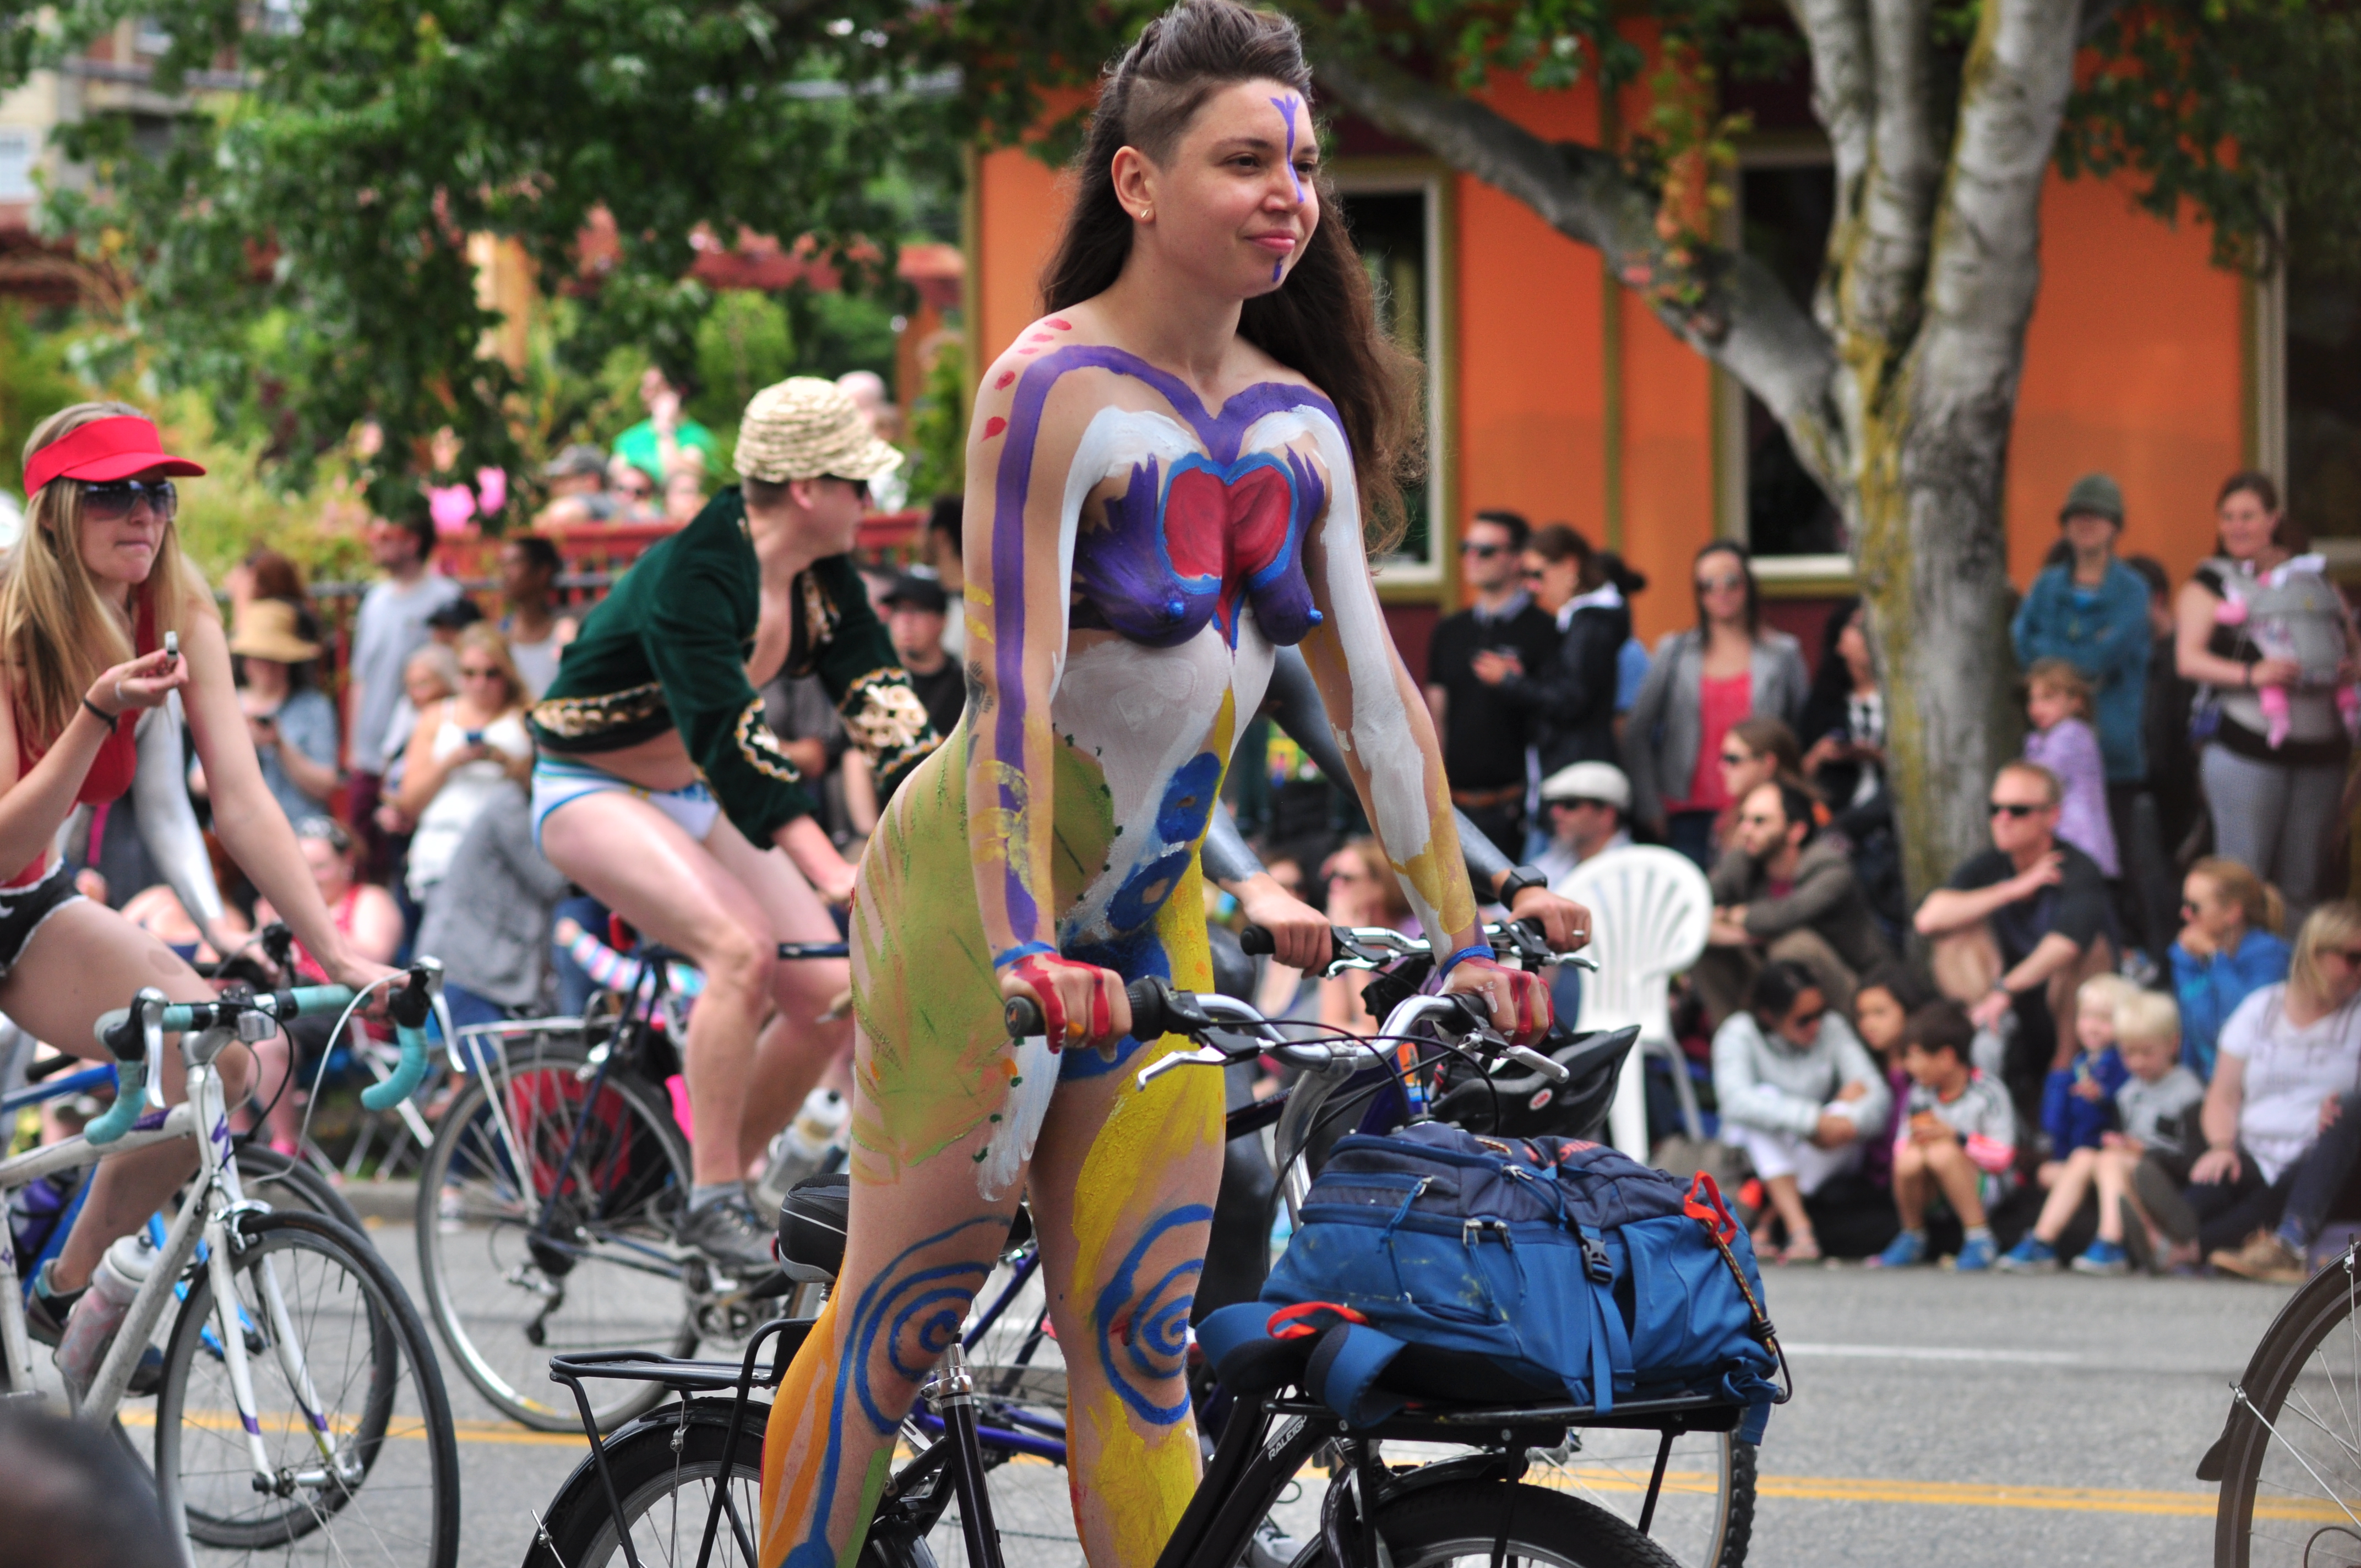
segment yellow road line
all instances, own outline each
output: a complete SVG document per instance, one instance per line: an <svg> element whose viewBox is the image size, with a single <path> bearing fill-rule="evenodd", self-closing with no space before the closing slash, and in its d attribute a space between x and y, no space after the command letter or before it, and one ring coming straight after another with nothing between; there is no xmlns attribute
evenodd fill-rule
<svg viewBox="0 0 2361 1568"><path fill-rule="evenodd" d="M2216 1513L2217 1497L2213 1492L2135 1490L1911 1480L1903 1478L1761 1475L1756 1493L1763 1498L2207 1518ZM564 1447L588 1452L581 1435L529 1431L505 1421L468 1420L453 1423L459 1443ZM1562 1489L1598 1492L1644 1492L1645 1472L1577 1467L1571 1472L1534 1473L1532 1478ZM2323 1499L2282 1498L2258 1503L2257 1517L2276 1520L2329 1522L2347 1518L2335 1503ZM1704 1472L1668 1472L1665 1489L1680 1493L1709 1491L1712 1482ZM234 1413L191 1413L184 1419L203 1427L237 1429ZM388 1437L415 1439L423 1434L423 1422L404 1418L392 1425ZM118 1418L127 1426L152 1426L153 1412L126 1408ZM1016 1455L1012 1462L1048 1464L1030 1455ZM2352 1500L2354 1513L2361 1515L2361 1499Z"/></svg>

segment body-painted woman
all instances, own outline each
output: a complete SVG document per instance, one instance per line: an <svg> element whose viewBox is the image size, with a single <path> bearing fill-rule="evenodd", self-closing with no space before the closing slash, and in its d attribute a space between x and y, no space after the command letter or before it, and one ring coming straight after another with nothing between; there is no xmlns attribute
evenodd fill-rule
<svg viewBox="0 0 2361 1568"><path fill-rule="evenodd" d="M1019 1197L1029 1191L1069 1385L1069 1453L1078 1529L1095 1568L1150 1564L1193 1490L1199 1459L1182 1375L1187 1321L1221 1168L1222 1077L1182 1071L1137 1087L1137 1069L1177 1041L1131 1039L1124 981L1153 972L1189 989L1209 984L1197 850L1239 727L1260 703L1275 644L1304 648L1357 790L1423 925L1450 956L1447 988L1489 995L1499 1023L1528 1037L1548 1023L1546 992L1484 948L1430 721L1384 628L1364 548L1365 487L1382 496L1409 414L1405 377L1377 331L1365 274L1340 228L1323 223L1307 71L1292 25L1222 0L1188 0L1151 26L1108 79L1081 169L1076 205L1044 290L1050 311L986 370L970 431L967 506L969 706L961 728L895 797L863 861L852 927L857 1042L849 1247L839 1287L778 1393L765 1449L762 1560L803 1568L851 1563L889 1468L895 1428L990 1269ZM998 1014L1009 996L1034 998L1049 1021L1047 1039L1012 1045Z"/></svg>

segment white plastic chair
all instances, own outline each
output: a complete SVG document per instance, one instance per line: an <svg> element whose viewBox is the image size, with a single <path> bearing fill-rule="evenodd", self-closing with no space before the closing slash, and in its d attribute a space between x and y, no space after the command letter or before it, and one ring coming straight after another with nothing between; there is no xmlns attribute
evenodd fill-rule
<svg viewBox="0 0 2361 1568"><path fill-rule="evenodd" d="M1589 953L1599 964L1598 972L1583 974L1577 1030L1641 1027L1639 1048L1626 1058L1609 1114L1610 1139L1618 1149L1645 1163L1649 1153L1644 1098L1644 1056L1655 1056L1667 1061L1688 1135L1702 1138L1702 1124L1685 1058L1673 1035L1669 1013L1670 979L1692 967L1707 947L1712 901L1707 878L1691 861L1675 851L1657 847L1629 847L1606 852L1582 863L1559 882L1553 891L1589 908L1594 918Z"/></svg>

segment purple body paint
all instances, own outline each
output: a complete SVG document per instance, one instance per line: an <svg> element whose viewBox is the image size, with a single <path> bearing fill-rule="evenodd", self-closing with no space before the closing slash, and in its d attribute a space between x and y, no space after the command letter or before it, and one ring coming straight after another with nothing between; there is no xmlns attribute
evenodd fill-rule
<svg viewBox="0 0 2361 1568"><path fill-rule="evenodd" d="M1225 471L1235 468L1246 431L1265 415L1298 409L1314 410L1342 430L1342 420L1328 399L1304 386L1261 382L1241 391L1211 413L1188 384L1130 354L1108 346L1076 345L1053 350L1023 368L1008 417L1007 439L996 474L992 545L994 672L999 688L994 720L994 753L1003 765L1021 769L1024 751L1025 518L1034 455L1048 394L1070 370L1100 369L1137 379L1156 390L1206 446L1211 462ZM1038 940L1041 914L1024 878L1020 847L1013 846L1004 874L1004 896L1014 941ZM1014 813L1022 806L1013 786L1004 782L998 787L1000 809ZM1300 560L1301 530L1290 528L1292 548Z"/></svg>
<svg viewBox="0 0 2361 1568"><path fill-rule="evenodd" d="M1286 126L1285 159L1297 205L1301 206L1305 199L1304 188L1292 161L1297 137L1295 116L1301 100L1293 94L1269 99L1281 115ZM1275 260L1272 276L1274 283L1282 280L1284 260Z"/></svg>

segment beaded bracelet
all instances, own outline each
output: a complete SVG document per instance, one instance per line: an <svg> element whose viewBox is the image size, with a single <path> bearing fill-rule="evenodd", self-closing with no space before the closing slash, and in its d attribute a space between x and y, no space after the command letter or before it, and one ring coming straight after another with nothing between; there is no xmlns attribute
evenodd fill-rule
<svg viewBox="0 0 2361 1568"><path fill-rule="evenodd" d="M1013 947L994 956L992 960L992 967L996 970L1006 967L1030 956L1054 954L1056 949L1047 943L1031 942Z"/></svg>

